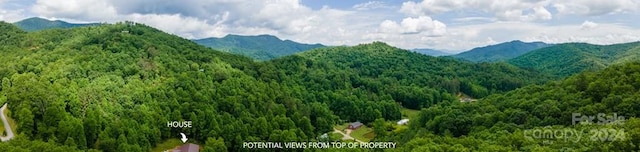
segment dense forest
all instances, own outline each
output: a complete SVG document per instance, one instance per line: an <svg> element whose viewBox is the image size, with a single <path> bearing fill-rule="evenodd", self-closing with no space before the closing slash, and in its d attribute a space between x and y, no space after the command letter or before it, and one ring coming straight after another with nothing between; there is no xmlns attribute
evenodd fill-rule
<svg viewBox="0 0 640 152"><path fill-rule="evenodd" d="M540 83L547 80L542 74L535 72L522 70L510 65L502 63L489 63L475 64L457 61L453 59L431 57L417 53L392 47L380 42L349 47L334 47L318 49L274 60L275 69L280 69L280 75L286 75L287 80L283 80L287 84L294 84L303 86L307 91L317 95L329 90L343 90L356 96L369 97L365 100L390 100L398 102L404 107L412 109L421 109L445 101L458 101L456 94L461 93L480 98L490 94L508 91L529 84ZM359 110L351 111L364 106L345 106L340 104L334 106L346 108L343 112L337 109L331 109L337 113L344 113L344 116L351 115L352 112L357 114ZM261 75L260 78L266 79L274 77L270 75ZM335 99L329 99L329 101L340 101ZM350 120L355 121L352 117Z"/></svg>
<svg viewBox="0 0 640 152"><path fill-rule="evenodd" d="M638 90L640 86L639 63L632 63L611 67L601 72L587 72L556 82L550 82L552 75L524 69L505 63L470 63L448 58L433 57L392 47L380 42L347 47L343 46L320 48L264 62L255 62L250 58L210 49L183 38L168 34L143 24L124 22L117 24L26 32L9 23L0 23L0 102L7 103L17 124L18 137L8 142L0 143L0 151L147 151L168 139L179 138L178 133L186 133L196 143L203 145L205 151L249 151L240 147L244 141L314 141L321 134L333 131L334 125L345 122L360 121L375 128L375 141L397 141L401 146L390 151L494 151L558 149L565 146L590 150L638 150L638 146L629 143L638 141L638 121L632 118L622 126L612 126L627 129L629 139L598 147L564 143L547 144L523 139L522 130L548 126L570 126L572 111L592 115L599 112L617 112L629 117L636 117ZM412 120L409 127L394 130L384 126L384 121L400 120L402 108L421 110L416 120ZM193 128L185 129L167 128L166 121L193 120ZM483 99L476 102L460 102L460 95Z"/></svg>
<svg viewBox="0 0 640 152"><path fill-rule="evenodd" d="M191 138L200 143L236 150L242 141L255 141L270 140L274 141L307 140L315 138L317 133L327 132L337 119L328 109L327 105L319 103L304 103L300 100L290 98L293 91L274 82L263 82L252 77L254 66L259 66L248 58L211 50L176 36L170 35L144 25L128 22L113 25L49 30L26 33L9 24L3 23L0 43L2 43L0 73L2 80L1 93L18 124L19 136L32 140L74 147L79 150L94 149L105 151L146 151L165 139L174 138L181 132L187 133ZM173 129L166 127L166 121L192 120L194 126L190 129Z"/></svg>
<svg viewBox="0 0 640 152"><path fill-rule="evenodd" d="M640 107L640 62L633 62L620 65L616 65L599 72L584 72L561 81L551 82L544 85L532 85L503 94L492 95L478 102L443 104L434 106L424 109L420 112L418 120L411 123L410 128L399 132L388 138L406 144L396 151L416 150L421 151L570 151L640 151L640 120L638 119ZM573 137L567 140L563 137L559 138L531 138L529 130L542 130L563 131L567 129L576 130L584 133L583 137ZM601 113L610 116L614 114L625 117L625 121L598 124L598 119L591 123L584 123L574 124L572 117L574 113L590 116L596 116ZM600 130L607 130L603 134Z"/></svg>

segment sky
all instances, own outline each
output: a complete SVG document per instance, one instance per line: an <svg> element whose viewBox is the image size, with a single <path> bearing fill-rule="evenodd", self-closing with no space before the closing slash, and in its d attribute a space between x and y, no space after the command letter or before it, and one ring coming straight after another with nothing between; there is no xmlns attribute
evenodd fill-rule
<svg viewBox="0 0 640 152"><path fill-rule="evenodd" d="M247 35L255 35L268 34L303 43L321 43L327 45L354 45L376 41L381 41L403 49L427 48L459 52L473 48L515 40L521 40L527 42L540 41L548 43L583 42L595 44L607 44L640 41L640 0L409 0L381 0L377 1L361 0L179 0L5 0L0 0L0 20L15 22L32 16L78 23L99 22L113 23L127 20L146 24L167 32L190 39L213 37L222 37L228 34Z"/></svg>

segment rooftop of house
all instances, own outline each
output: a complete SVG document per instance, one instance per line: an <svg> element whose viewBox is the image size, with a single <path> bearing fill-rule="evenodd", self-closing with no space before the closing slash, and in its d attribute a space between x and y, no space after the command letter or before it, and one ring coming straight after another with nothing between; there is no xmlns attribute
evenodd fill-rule
<svg viewBox="0 0 640 152"><path fill-rule="evenodd" d="M357 121L357 122L350 123L349 125L354 126L358 126L363 125L361 122Z"/></svg>
<svg viewBox="0 0 640 152"><path fill-rule="evenodd" d="M195 144L189 143L187 144L185 144L181 146L177 147L176 148L171 151L173 152L199 152L200 150L200 146Z"/></svg>

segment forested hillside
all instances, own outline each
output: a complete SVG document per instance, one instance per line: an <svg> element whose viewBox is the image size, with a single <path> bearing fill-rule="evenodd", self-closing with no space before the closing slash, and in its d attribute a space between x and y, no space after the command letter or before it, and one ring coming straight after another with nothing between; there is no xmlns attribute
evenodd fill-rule
<svg viewBox="0 0 640 152"><path fill-rule="evenodd" d="M30 18L19 21L15 23L13 23L21 29L27 31L35 31L48 29L61 28L69 28L85 26L92 26L101 25L98 23L78 24L70 23L63 21L58 20L52 21L46 19L35 17L31 18Z"/></svg>
<svg viewBox="0 0 640 152"><path fill-rule="evenodd" d="M247 36L233 35L228 35L222 38L210 38L195 40L193 41L199 44L218 50L246 56L258 60L268 60L279 57L293 54L299 52L316 48L325 47L320 44L305 44L299 43L289 40L282 40L274 36L270 35Z"/></svg>
<svg viewBox="0 0 640 152"><path fill-rule="evenodd" d="M492 95L478 102L445 104L430 107L421 111L418 120L412 122L409 129L399 131L386 139L406 143L398 151L416 150L421 151L565 151L640 151L640 120L638 119L640 107L640 61L610 67L600 72L584 72L561 81L548 83L544 85L533 85L518 89L504 94ZM539 137L533 136L532 131L540 131L563 132L567 130L583 133L582 137L566 137L551 135L545 132L545 136ZM581 116L599 116L593 122L574 124L573 117L576 112ZM613 121L609 118L615 115L624 117L625 121ZM602 119L599 114L604 114Z"/></svg>
<svg viewBox="0 0 640 152"><path fill-rule="evenodd" d="M534 50L547 47L552 46L551 44L547 44L542 42L524 42L517 40L493 45L488 46L475 48L471 50L454 55L452 57L463 59L474 62L490 62L503 61L511 59L527 53Z"/></svg>
<svg viewBox="0 0 640 152"><path fill-rule="evenodd" d="M141 24L125 22L119 24L45 30L27 33L8 23L0 23L0 79L0 100L7 103L17 124L19 137L7 143L0 143L0 149L41 149L121 151L147 151L165 140L179 138L179 133L187 133L193 142L204 145L205 150L216 151L247 151L240 146L243 141L313 141L319 135L333 130L333 125L343 121L360 121L368 123L378 119L395 120L400 119L400 108L405 107L415 109L426 108L441 103L457 103L456 94L463 93L478 98L545 81L545 76L501 63L474 64L427 56L392 47L380 42L349 47L322 48L266 62L254 62L249 58L209 49L187 40ZM193 120L193 128L186 129L167 128L167 121L176 121Z"/></svg>
<svg viewBox="0 0 640 152"><path fill-rule="evenodd" d="M288 89L275 82L264 82L252 77L252 68L257 65L247 58L211 50L179 37L167 34L144 25L127 22L113 25L67 29L46 30L30 33L22 32L11 24L1 23L0 41L2 45L0 60L0 69L2 102L8 102L14 118L18 123L18 133L25 139L75 147L79 150L94 149L105 151L146 151L167 138L176 138L179 132L187 133L191 139L210 148L238 149L241 141L290 141L314 139L318 133L328 132L336 119L325 104L305 102L290 96L297 91ZM192 120L194 126L190 129L171 129L166 126L167 121ZM0 148L11 145L7 144L1 143Z"/></svg>
<svg viewBox="0 0 640 152"><path fill-rule="evenodd" d="M560 77L564 77L573 75L582 71L595 71L603 69L611 65L621 63L640 60L640 42L633 42L635 43L630 43L607 45L597 45L582 43L572 43L560 44L553 46L536 50L518 57L509 60L508 63L525 68L530 68L554 75Z"/></svg>
<svg viewBox="0 0 640 152"><path fill-rule="evenodd" d="M501 63L490 63L474 64L462 62L451 59L432 57L392 47L380 42L376 42L372 44L365 44L352 47L335 47L323 48L305 52L273 61L278 69L282 69L288 75L294 75L293 80L311 90L349 89L354 88L380 95L391 95L395 101L399 101L407 108L419 109L446 100L452 100L456 93L464 93L479 98L494 93L508 91L529 84L539 83L546 80L544 76L534 72L522 70L510 65Z"/></svg>

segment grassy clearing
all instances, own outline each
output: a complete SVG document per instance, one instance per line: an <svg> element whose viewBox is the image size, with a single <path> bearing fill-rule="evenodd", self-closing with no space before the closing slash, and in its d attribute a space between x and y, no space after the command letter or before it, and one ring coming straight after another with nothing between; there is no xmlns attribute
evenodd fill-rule
<svg viewBox="0 0 640 152"><path fill-rule="evenodd" d="M373 129L365 126L363 126L355 130L353 130L350 135L350 136L359 140L363 142L368 142L373 138L366 138L371 136L373 135L366 135L366 134L370 133L372 134Z"/></svg>
<svg viewBox="0 0 640 152"><path fill-rule="evenodd" d="M178 146L183 145L182 141L181 141L178 139L169 139L159 144L156 147L151 150L151 152L162 152L166 150L172 149Z"/></svg>
<svg viewBox="0 0 640 152"><path fill-rule="evenodd" d="M414 118L418 115L420 111L418 110L409 109L405 108L401 108L401 113L403 118L413 119Z"/></svg>
<svg viewBox="0 0 640 152"><path fill-rule="evenodd" d="M334 126L334 128L338 130L343 131L348 127L349 123L345 123L343 124Z"/></svg>
<svg viewBox="0 0 640 152"><path fill-rule="evenodd" d="M342 141L340 140L344 137L343 136L342 134L333 132L333 134L332 132L329 136L331 137L329 138L335 141Z"/></svg>
<svg viewBox="0 0 640 152"><path fill-rule="evenodd" d="M395 125L394 123L392 132L395 133L399 133L408 129L409 129L409 126L405 125Z"/></svg>
<svg viewBox="0 0 640 152"><path fill-rule="evenodd" d="M375 136L375 133L371 132L369 132L365 134L364 133L363 137L371 140L371 139L375 138L376 134Z"/></svg>

